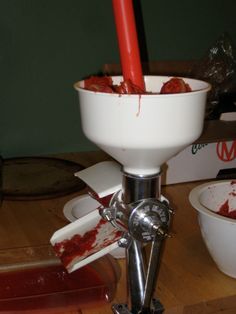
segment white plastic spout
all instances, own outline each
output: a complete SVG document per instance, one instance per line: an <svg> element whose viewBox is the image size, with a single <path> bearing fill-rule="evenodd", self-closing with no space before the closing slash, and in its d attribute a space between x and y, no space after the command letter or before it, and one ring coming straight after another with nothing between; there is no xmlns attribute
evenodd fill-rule
<svg viewBox="0 0 236 314"><path fill-rule="evenodd" d="M141 95L113 94L90 91L83 89L83 81L76 83L74 87L78 90L82 124L82 128L87 138L123 165L123 171L136 175L147 175L158 173L162 164L197 139L202 132L203 126L207 93L210 89L210 84L198 80L183 78L190 86L193 92L174 94L159 94L162 85L172 77L154 76L145 76L146 91L154 93ZM121 76L113 77L114 84L119 84L123 79Z"/></svg>

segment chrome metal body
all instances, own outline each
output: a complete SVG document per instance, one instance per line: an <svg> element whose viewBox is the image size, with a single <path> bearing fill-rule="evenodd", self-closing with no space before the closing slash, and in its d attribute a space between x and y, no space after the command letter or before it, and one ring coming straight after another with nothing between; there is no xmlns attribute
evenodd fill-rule
<svg viewBox="0 0 236 314"><path fill-rule="evenodd" d="M163 313L163 308L157 300L153 300L153 293L155 289L161 251L163 241L168 235L168 228L172 211L166 203L160 201L160 184L161 186L160 174L149 176L136 176L124 173L123 176L122 190L117 192L112 199L109 208L102 209L101 215L119 229L124 231L124 237L120 241L120 245L127 248L127 262L128 282L131 312L129 312L128 308L121 304L113 306L113 312L118 314L129 313L136 314ZM152 245L148 262L146 264L146 256L144 248L148 242Z"/></svg>

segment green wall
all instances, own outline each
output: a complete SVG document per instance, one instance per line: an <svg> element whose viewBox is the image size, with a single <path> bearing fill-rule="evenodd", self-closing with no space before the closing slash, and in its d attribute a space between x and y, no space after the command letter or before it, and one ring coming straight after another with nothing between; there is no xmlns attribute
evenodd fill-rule
<svg viewBox="0 0 236 314"><path fill-rule="evenodd" d="M104 63L119 63L119 58L112 12L111 0L95 0L91 1L71 0L0 0L0 104L1 108L0 119L0 153L4 158L8 157L91 150L95 148L84 136L81 131L77 96L72 84L87 75L99 73ZM149 60L184 59L201 58L209 46L225 31L229 33L234 42L236 41L236 23L235 19L236 5L236 0L185 0L179 1L141 0L144 25Z"/></svg>

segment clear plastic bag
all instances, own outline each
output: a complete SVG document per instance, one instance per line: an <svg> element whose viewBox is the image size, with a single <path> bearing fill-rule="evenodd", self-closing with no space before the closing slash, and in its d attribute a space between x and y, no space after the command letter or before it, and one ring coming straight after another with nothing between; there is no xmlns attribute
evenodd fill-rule
<svg viewBox="0 0 236 314"><path fill-rule="evenodd" d="M218 117L217 111L219 107L219 103L222 95L228 93L236 93L236 61L235 52L232 41L230 37L227 33L223 33L216 41L208 50L205 56L193 67L192 72L192 76L196 78L204 80L208 82L212 85L212 89L209 94L208 103L207 101L206 119L213 119ZM220 110L223 111L222 107Z"/></svg>

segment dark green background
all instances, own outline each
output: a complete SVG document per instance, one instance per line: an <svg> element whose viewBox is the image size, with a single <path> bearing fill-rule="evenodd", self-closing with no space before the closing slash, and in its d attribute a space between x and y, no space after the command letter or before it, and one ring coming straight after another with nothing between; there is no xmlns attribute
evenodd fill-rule
<svg viewBox="0 0 236 314"><path fill-rule="evenodd" d="M91 1L71 0L0 0L0 103L1 107L0 122L0 153L4 158L18 156L91 150L95 148L83 135L81 131L77 95L73 88L73 83L88 75L97 73L101 70L104 63L119 63L119 58L112 9L111 0L95 0ZM142 9L148 54L146 58L150 60L171 60L196 59L201 58L209 47L223 32L227 31L235 44L236 38L236 0L168 0L140 0Z"/></svg>

